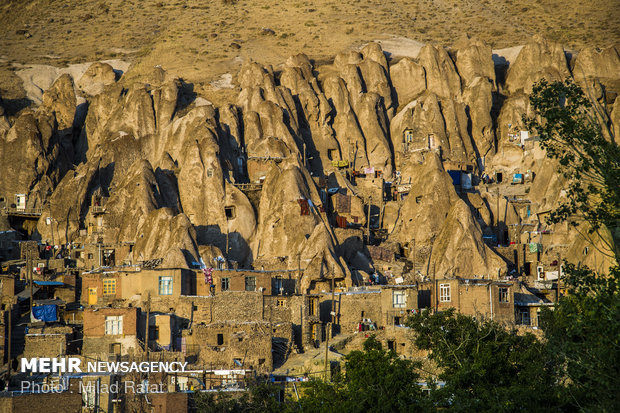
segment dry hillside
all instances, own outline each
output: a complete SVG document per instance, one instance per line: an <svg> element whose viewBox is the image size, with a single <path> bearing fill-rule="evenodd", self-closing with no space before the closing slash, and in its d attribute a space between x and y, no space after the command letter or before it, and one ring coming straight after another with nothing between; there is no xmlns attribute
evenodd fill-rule
<svg viewBox="0 0 620 413"><path fill-rule="evenodd" d="M156 1L116 0L86 0L77 2L66 0L0 0L0 96L18 109L25 104L21 82L13 73L21 65L34 63L58 66L107 59L125 59L147 69L156 64L194 84L197 91L215 100L231 98L225 91L214 94L209 83L225 73L236 73L244 60L251 59L267 64L278 64L292 54L302 51L315 60L325 59L346 48L374 40L400 36L426 43L431 42L450 47L464 33L480 38L496 49L525 43L535 32L575 50L583 47L617 45L620 37L619 0L588 1L584 0L481 0L396 0L354 1L318 0L314 1L250 0L172 0Z"/></svg>

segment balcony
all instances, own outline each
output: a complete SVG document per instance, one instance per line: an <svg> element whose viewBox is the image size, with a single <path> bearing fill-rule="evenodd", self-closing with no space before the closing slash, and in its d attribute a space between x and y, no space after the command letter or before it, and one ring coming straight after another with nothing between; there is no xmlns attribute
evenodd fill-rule
<svg viewBox="0 0 620 413"><path fill-rule="evenodd" d="M3 215L28 218L35 217L40 217L42 213L42 208L24 208L10 207L6 207L1 210Z"/></svg>

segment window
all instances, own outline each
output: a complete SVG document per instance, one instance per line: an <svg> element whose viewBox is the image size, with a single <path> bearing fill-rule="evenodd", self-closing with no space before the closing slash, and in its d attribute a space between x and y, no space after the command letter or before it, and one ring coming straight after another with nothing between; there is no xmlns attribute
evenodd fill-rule
<svg viewBox="0 0 620 413"><path fill-rule="evenodd" d="M228 277L224 277L222 278L221 279L221 291L228 291L230 287L230 280Z"/></svg>
<svg viewBox="0 0 620 413"><path fill-rule="evenodd" d="M530 314L529 309L522 309L520 310L519 311L519 323L522 325L530 325Z"/></svg>
<svg viewBox="0 0 620 413"><path fill-rule="evenodd" d="M285 300L283 299L278 299L277 302L277 307L284 307L285 305Z"/></svg>
<svg viewBox="0 0 620 413"><path fill-rule="evenodd" d="M235 210L235 206L226 206L225 209L225 215L228 220L234 219L236 217Z"/></svg>
<svg viewBox="0 0 620 413"><path fill-rule="evenodd" d="M282 282L282 277L276 277L274 280L274 293L279 293L282 288L283 283Z"/></svg>
<svg viewBox="0 0 620 413"><path fill-rule="evenodd" d="M213 177L213 172L214 174L213 168L208 168L207 171L207 177Z"/></svg>
<svg viewBox="0 0 620 413"><path fill-rule="evenodd" d="M255 291L256 289L256 277L252 276L246 276L245 279L245 290L248 291Z"/></svg>
<svg viewBox="0 0 620 413"><path fill-rule="evenodd" d="M405 291L393 291L393 307L396 308L404 308L406 304L406 295Z"/></svg>
<svg viewBox="0 0 620 413"><path fill-rule="evenodd" d="M499 302L502 303L508 303L509 301L509 289L505 287L500 287L499 290Z"/></svg>
<svg viewBox="0 0 620 413"><path fill-rule="evenodd" d="M88 253L88 255L87 256L89 260L92 259L93 259L93 254L92 253Z"/></svg>
<svg viewBox="0 0 620 413"><path fill-rule="evenodd" d="M116 279L103 279L103 294L106 295L115 295L116 293Z"/></svg>
<svg viewBox="0 0 620 413"><path fill-rule="evenodd" d="M106 316L105 321L105 335L123 335L123 316Z"/></svg>
<svg viewBox="0 0 620 413"><path fill-rule="evenodd" d="M109 345L110 354L120 355L121 353L121 343L113 343Z"/></svg>
<svg viewBox="0 0 620 413"><path fill-rule="evenodd" d="M173 283L172 276L160 276L159 279L159 295L172 295L173 287Z"/></svg>
<svg viewBox="0 0 620 413"><path fill-rule="evenodd" d="M440 294L439 298L440 302L449 302L451 301L450 290L450 284L440 284Z"/></svg>
<svg viewBox="0 0 620 413"><path fill-rule="evenodd" d="M316 315L316 303L314 298L309 298L308 303L308 307L309 315Z"/></svg>
<svg viewBox="0 0 620 413"><path fill-rule="evenodd" d="M217 345L220 346L224 344L224 340L223 335L222 333L218 333L217 336Z"/></svg>

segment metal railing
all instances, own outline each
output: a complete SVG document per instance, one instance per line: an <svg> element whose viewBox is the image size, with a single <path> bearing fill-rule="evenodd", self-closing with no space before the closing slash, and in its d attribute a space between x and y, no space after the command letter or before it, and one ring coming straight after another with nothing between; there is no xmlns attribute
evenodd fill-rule
<svg viewBox="0 0 620 413"><path fill-rule="evenodd" d="M41 216L43 208L39 207L40 208L24 208L10 207L6 207L2 209L2 213L6 215L21 216Z"/></svg>

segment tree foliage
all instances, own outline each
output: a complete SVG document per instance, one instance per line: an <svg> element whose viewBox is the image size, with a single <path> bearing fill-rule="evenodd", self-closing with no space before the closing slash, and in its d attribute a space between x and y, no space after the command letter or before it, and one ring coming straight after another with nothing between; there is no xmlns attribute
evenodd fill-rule
<svg viewBox="0 0 620 413"><path fill-rule="evenodd" d="M534 85L530 100L535 116L524 119L528 129L538 132L542 148L546 150L547 156L558 161L562 175L568 180L566 201L550 214L550 222L555 223L569 220L576 227L582 220L589 224L588 233L600 235L600 239L606 246L606 253L618 259L620 255L620 166L620 148L614 139L613 129L607 123L605 114L601 113L598 104L590 100L579 86L571 81L549 83L544 79ZM612 236L612 241L600 231L609 230Z"/></svg>
<svg viewBox="0 0 620 413"><path fill-rule="evenodd" d="M565 273L570 292L562 298L554 311L545 311L542 316L542 325L547 341L547 355L556 367L555 374L560 384L561 398L568 407L585 411L620 412L620 397L617 392L620 386L620 266L612 267L606 275L598 274L586 267L578 267L572 264L566 264Z"/></svg>
<svg viewBox="0 0 620 413"><path fill-rule="evenodd" d="M304 390L305 394L300 401L301 410L305 412L404 412L419 411L428 406L429 400L423 396L419 383L419 374L415 371L419 365L409 360L400 359L394 351L386 351L378 341L373 336L365 342L363 351L353 351L345 356L344 372L331 383L316 381L309 383Z"/></svg>
<svg viewBox="0 0 620 413"><path fill-rule="evenodd" d="M494 411L512 412L538 410L542 407L549 408L557 406L552 366L545 357L543 343L530 333L523 335L514 330L508 330L503 326L491 320L478 321L472 317L456 313L453 308L447 311L434 314L423 312L409 319L408 324L417 332L416 347L429 351L429 357L442 371L438 379L445 382L445 387L436 389L433 393L434 398L439 405L449 406L452 411Z"/></svg>
<svg viewBox="0 0 620 413"><path fill-rule="evenodd" d="M588 222L592 245L602 242L607 248L607 254L617 261L605 274L600 274L587 267L565 263L564 281L569 293L561 298L554 311L543 311L542 324L547 342L547 358L554 364L556 380L559 384L560 398L566 409L609 412L620 411L620 397L616 394L620 384L620 270L618 266L620 239L620 150L606 121L606 116L597 110L597 104L587 98L581 88L570 81L549 83L543 80L534 86L530 101L537 117L526 120L527 124L538 132L548 156L558 160L564 177L568 179L567 201L551 214L551 222L560 222L579 217ZM607 229L612 237L604 236Z"/></svg>
<svg viewBox="0 0 620 413"><path fill-rule="evenodd" d="M278 386L263 382L254 382L249 385L250 391L241 394L224 392L212 393L205 393L197 392L193 394L194 411L201 413L255 413L270 412L274 413L282 411L282 407L276 396L280 390Z"/></svg>

